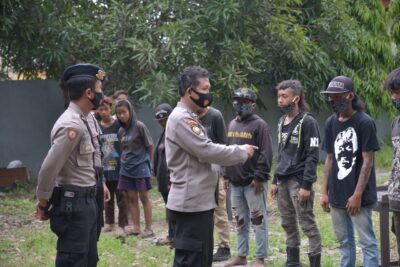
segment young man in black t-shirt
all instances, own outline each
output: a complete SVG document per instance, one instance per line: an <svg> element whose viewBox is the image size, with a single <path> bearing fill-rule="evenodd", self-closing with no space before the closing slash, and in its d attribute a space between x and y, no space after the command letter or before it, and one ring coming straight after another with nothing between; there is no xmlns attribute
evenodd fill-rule
<svg viewBox="0 0 400 267"><path fill-rule="evenodd" d="M273 199L277 198L278 207L281 217L281 223L286 233L287 259L286 266L299 267L300 263L299 247L301 242L298 223L309 240L309 259L311 267L319 267L321 256L321 238L319 230L316 224L313 208L314 198L314 193L312 186L317 178L316 172L319 155L319 132L318 123L312 114L308 113L308 106L305 101L304 90L299 80L286 80L278 84L276 88L279 108L285 113L281 118L278 125L278 154L274 178L270 190Z"/></svg>
<svg viewBox="0 0 400 267"><path fill-rule="evenodd" d="M392 123L392 143L394 152L393 165L390 179L388 188L389 198L389 206L393 213L393 225L395 234L396 234L399 262L400 264L400 116L397 116ZM384 84L384 89L390 90L390 93L393 104L396 108L396 109L400 111L400 67L391 72L388 76Z"/></svg>
<svg viewBox="0 0 400 267"><path fill-rule="evenodd" d="M324 171L324 185L322 190L321 203L324 210L331 213L334 230L340 245L340 266L355 266L356 260L356 253L353 226L357 231L363 254L363 267L374 267L379 266L379 256L376 238L373 230L372 219L372 208L377 201L374 162L374 154L379 148L374 120L363 111L363 104L356 94L352 80L344 76L337 76L329 84L327 90L322 93L327 95L330 104L334 112L327 120L325 126L325 136L322 148L327 152Z"/></svg>

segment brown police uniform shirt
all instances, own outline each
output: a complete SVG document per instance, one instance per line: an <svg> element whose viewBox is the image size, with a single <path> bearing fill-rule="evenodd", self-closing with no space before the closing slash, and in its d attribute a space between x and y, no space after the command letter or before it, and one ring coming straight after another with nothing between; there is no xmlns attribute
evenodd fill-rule
<svg viewBox="0 0 400 267"><path fill-rule="evenodd" d="M196 115L186 106L182 102L178 102L177 106L169 116L166 128L165 136L166 158L168 167L170 171L171 188L168 197L167 208L171 210L182 212L195 212L211 210L216 207L216 201L214 193L218 182L218 168L212 168L212 163L224 166L239 164L243 164L247 159L247 153L245 147L236 145L230 146L213 143L207 136L205 130L199 122Z"/></svg>
<svg viewBox="0 0 400 267"><path fill-rule="evenodd" d="M89 113L86 119L87 119L88 125L90 129L91 135L92 133L92 138L95 150L94 155L95 163L94 161L94 166L98 167L102 167L102 158L99 138L101 134L101 129L95 117L92 113Z"/></svg>
<svg viewBox="0 0 400 267"><path fill-rule="evenodd" d="M88 130L83 120L87 120L80 109L75 103L71 102L68 108L59 118L56 122L51 132L51 146L39 172L38 178L37 197L43 199L50 199L54 186L73 185L84 187L93 186L96 184L95 172L93 162L93 154L95 150L92 143Z"/></svg>

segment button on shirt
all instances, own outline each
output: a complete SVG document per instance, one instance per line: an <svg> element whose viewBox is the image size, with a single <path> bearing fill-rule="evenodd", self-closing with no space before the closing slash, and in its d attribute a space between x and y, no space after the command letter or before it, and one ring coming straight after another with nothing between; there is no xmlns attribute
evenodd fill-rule
<svg viewBox="0 0 400 267"><path fill-rule="evenodd" d="M37 197L41 199L50 199L54 186L73 185L84 187L96 185L95 171L93 165L93 154L95 150L92 144L91 137L83 120L85 119L81 110L77 105L71 102L68 108L57 120L51 132L51 146L39 172L38 178Z"/></svg>

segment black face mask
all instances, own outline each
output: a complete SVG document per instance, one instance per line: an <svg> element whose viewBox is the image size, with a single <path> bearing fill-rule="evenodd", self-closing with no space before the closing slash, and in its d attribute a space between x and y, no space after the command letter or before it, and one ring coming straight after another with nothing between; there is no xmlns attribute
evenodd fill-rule
<svg viewBox="0 0 400 267"><path fill-rule="evenodd" d="M190 89L199 96L199 99L195 99L190 96L191 100L198 106L202 108L204 108L210 106L212 102L213 98L211 93L200 93L194 90L194 89Z"/></svg>
<svg viewBox="0 0 400 267"><path fill-rule="evenodd" d="M400 100L399 99L396 99L392 100L393 105L395 106L398 111L400 111Z"/></svg>
<svg viewBox="0 0 400 267"><path fill-rule="evenodd" d="M95 93L95 97L92 99L90 99L90 100L94 107L93 106L93 110L96 110L100 105L101 100L103 99L104 95L101 91L100 93L98 92L93 92Z"/></svg>
<svg viewBox="0 0 400 267"><path fill-rule="evenodd" d="M283 113L288 114L292 111L294 110L296 104L294 103L296 102L292 102L286 105L284 105L278 106Z"/></svg>
<svg viewBox="0 0 400 267"><path fill-rule="evenodd" d="M333 111L338 114L341 113L346 110L349 104L349 102L345 96L344 96L338 100L334 101L333 100L329 100L329 102Z"/></svg>

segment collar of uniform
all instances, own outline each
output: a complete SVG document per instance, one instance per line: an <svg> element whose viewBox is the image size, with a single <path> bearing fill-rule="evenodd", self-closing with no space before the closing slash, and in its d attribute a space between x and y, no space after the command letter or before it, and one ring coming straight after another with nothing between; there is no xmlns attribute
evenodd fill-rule
<svg viewBox="0 0 400 267"><path fill-rule="evenodd" d="M71 101L69 104L69 108L77 113L83 118L85 118L85 116L84 116L82 111L79 106Z"/></svg>
<svg viewBox="0 0 400 267"><path fill-rule="evenodd" d="M180 101L177 103L177 107L184 109L193 117L197 120L198 119L198 115L194 112L186 105L182 102Z"/></svg>

